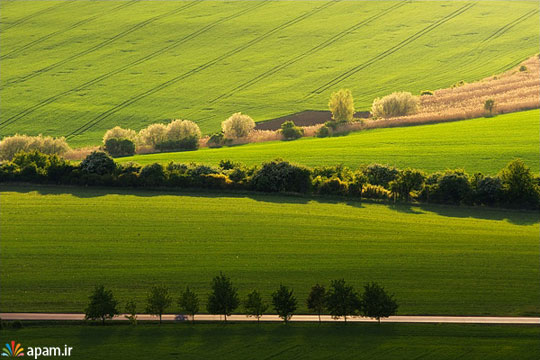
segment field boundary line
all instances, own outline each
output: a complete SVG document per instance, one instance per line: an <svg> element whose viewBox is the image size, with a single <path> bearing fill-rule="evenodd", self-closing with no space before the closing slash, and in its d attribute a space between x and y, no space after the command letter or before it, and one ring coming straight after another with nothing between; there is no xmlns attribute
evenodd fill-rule
<svg viewBox="0 0 540 360"><path fill-rule="evenodd" d="M476 5L476 3L471 3L463 6L442 18L410 36L400 42L399 43L376 55L367 61L352 68L336 76L331 80L320 86L304 97L304 100L319 94L336 85L360 71L396 52L426 34L434 30L442 25L467 11Z"/></svg>
<svg viewBox="0 0 540 360"><path fill-rule="evenodd" d="M152 88L144 92L134 96L111 108L73 131L66 136L68 139L82 134L112 115L126 107L140 100L156 93L176 83L200 72L214 65L219 62L244 50L262 41L276 33L305 19L342 0L331 0L323 5L313 9L280 25L249 41L244 44L186 72Z"/></svg>
<svg viewBox="0 0 540 360"><path fill-rule="evenodd" d="M83 25L91 22L107 14L110 14L117 11L135 4L141 0L132 0L122 4L109 10L103 11L102 13L91 16L85 19L79 21L63 29L58 30L41 37L26 44L5 54L0 54L0 60L5 59L11 58L14 54L18 54L23 51L27 50L33 46L37 44L47 40L55 36L69 31Z"/></svg>
<svg viewBox="0 0 540 360"><path fill-rule="evenodd" d="M540 325L540 317L494 316L452 316L448 315L432 316L408 316L390 316L389 318L381 319L381 322L396 323L437 323L460 324L507 324ZM0 313L1 320L58 321L80 321L84 320L85 314L81 313ZM318 322L319 320L317 315L298 314L292 316L290 322ZM191 321L191 316L180 314L164 314L161 318L165 321L174 321L178 322ZM195 321L209 322L222 321L223 317L219 315L201 314L195 314ZM227 317L230 321L253 322L258 320L245 314L234 314ZM347 322L365 322L369 323L378 322L375 319L357 316L347 317ZM137 314L137 320L142 321L154 321L159 320L157 316L146 314ZM263 322L270 322L283 321L276 315L263 315L259 320ZM335 319L330 315L321 315L321 321L328 322L342 322L343 318ZM125 314L121 314L114 317L112 321L128 321Z"/></svg>
<svg viewBox="0 0 540 360"><path fill-rule="evenodd" d="M44 100L12 116L4 121L0 122L0 129L12 124L36 110L52 103L63 97L75 92L96 84L113 76L132 67L154 58L210 30L215 26L222 22L227 21L247 13L267 4L267 2L261 2L256 5L224 17L193 32L166 46L127 64L99 76L80 85L62 92Z"/></svg>

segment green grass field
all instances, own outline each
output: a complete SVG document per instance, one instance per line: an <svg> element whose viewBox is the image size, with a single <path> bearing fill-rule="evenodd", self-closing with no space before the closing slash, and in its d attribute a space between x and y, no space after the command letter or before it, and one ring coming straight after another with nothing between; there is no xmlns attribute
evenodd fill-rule
<svg viewBox="0 0 540 360"><path fill-rule="evenodd" d="M139 129L150 123L176 118L184 118L197 121L205 133L218 131L220 122L232 113L242 111L258 121L307 109L325 109L329 93L343 87L352 88L358 109L368 109L374 97L401 90L417 93L421 90L446 87L460 80L472 81L501 72L538 52L539 31L537 18L539 3L532 1L431 2L353 1L199 1L0 1L1 78L0 83L0 135L19 133L69 136L69 141L75 146L99 143L105 130L116 125Z"/></svg>
<svg viewBox="0 0 540 360"><path fill-rule="evenodd" d="M344 164L354 168L360 165L378 162L397 166L402 168L411 167L433 172L452 168L463 168L470 172L496 173L514 158L521 158L535 171L539 170L538 160L540 153L538 146L540 129L539 120L540 112L535 110L525 112L502 115L492 118L483 118L449 123L399 128L377 129L352 133L347 136L320 139L316 138L304 138L296 141L261 143L218 149L203 149L193 152L186 152L140 155L118 159L123 162L133 161L143 164L156 162L167 163L171 161L207 163L216 165L221 160L232 160L248 164L257 164L280 157L287 160L311 166Z"/></svg>
<svg viewBox="0 0 540 360"><path fill-rule="evenodd" d="M330 280L343 277L359 288L368 281L377 281L394 293L400 304L399 314L454 314L525 315L540 314L538 214L533 212L442 206L394 206L336 200L250 194L184 193L57 187L28 187L0 186L2 240L0 244L0 283L2 290L0 309L7 312L82 312L93 287L101 282L112 289L122 302L134 297L142 310L149 287L158 282L168 285L176 298L187 284L206 299L212 278L222 270L232 278L242 297L256 287L267 297L282 283L293 287L299 299L299 312L306 313L305 299L310 288L316 281L328 284ZM178 311L176 305L168 311Z"/></svg>
<svg viewBox="0 0 540 360"><path fill-rule="evenodd" d="M48 326L44 325L28 326L20 330L1 330L2 340L8 341L15 340L24 347L57 346L63 349L65 344L72 347L72 359L102 359L106 358L125 359L268 359L272 358L287 359L418 359L422 358L437 359L502 359L536 360L540 355L540 328L529 326L503 326L400 324L350 324L346 326L339 324L326 324L319 326L312 324L293 324L286 326L279 324L229 324L225 326L218 324L167 324L160 327L156 325L141 325L134 327L120 325L103 327L95 326Z"/></svg>

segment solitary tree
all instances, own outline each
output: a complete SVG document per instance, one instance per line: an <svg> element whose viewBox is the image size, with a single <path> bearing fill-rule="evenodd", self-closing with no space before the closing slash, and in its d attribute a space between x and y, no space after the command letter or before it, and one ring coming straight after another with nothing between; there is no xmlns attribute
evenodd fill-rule
<svg viewBox="0 0 540 360"><path fill-rule="evenodd" d="M354 102L352 94L350 90L346 89L342 89L332 94L328 104L329 108L332 113L332 119L337 122L344 121L352 121L355 109L354 108Z"/></svg>
<svg viewBox="0 0 540 360"><path fill-rule="evenodd" d="M268 304L264 302L260 294L257 290L254 290L250 293L249 293L245 302L244 305L248 316L253 316L257 318L257 322L259 323L260 318L263 314L268 308Z"/></svg>
<svg viewBox="0 0 540 360"><path fill-rule="evenodd" d="M357 311L360 305L360 300L353 287L347 284L343 278L338 280L333 280L328 291L327 298L327 307L333 318L338 319L339 317L343 317L345 322L347 321L347 316L352 316L357 314Z"/></svg>
<svg viewBox="0 0 540 360"><path fill-rule="evenodd" d="M373 282L364 286L364 292L362 296L362 311L365 316L378 319L379 324L381 318L389 317L396 314L398 306L392 295L388 295L384 290L384 288L380 287L377 283Z"/></svg>
<svg viewBox="0 0 540 360"><path fill-rule="evenodd" d="M244 115L239 112L232 115L229 118L222 122L222 130L226 138L231 139L235 139L244 137L248 136L250 132L254 129L255 123L252 118L247 115Z"/></svg>
<svg viewBox="0 0 540 360"><path fill-rule="evenodd" d="M495 101L492 99L487 99L484 104L484 108L489 114L490 117L491 115L492 117L494 108L495 104Z"/></svg>
<svg viewBox="0 0 540 360"><path fill-rule="evenodd" d="M279 317L283 319L286 324L289 321L297 307L297 301L293 294L293 290L289 290L286 286L280 284L280 288L272 294L272 303Z"/></svg>
<svg viewBox="0 0 540 360"><path fill-rule="evenodd" d="M126 304L125 309L126 313L125 317L129 320L131 324L136 325L137 325L136 303L133 300L129 300Z"/></svg>
<svg viewBox="0 0 540 360"><path fill-rule="evenodd" d="M118 303L114 298L111 290L106 290L103 285L97 286L96 287L93 293L89 298L90 302L88 306L85 311L85 319L89 320L101 319L103 324L105 324L105 320L112 318L119 313L117 309Z"/></svg>
<svg viewBox="0 0 540 360"><path fill-rule="evenodd" d="M322 285L317 284L312 287L309 295L307 299L307 305L308 309L318 314L319 322L320 324L321 320L321 314L326 307L326 288Z"/></svg>
<svg viewBox="0 0 540 360"><path fill-rule="evenodd" d="M227 316L231 315L234 310L239 306L239 300L236 288L233 287L230 279L220 272L220 275L214 278L212 284L212 291L208 298L207 307L208 312L212 314L217 314L224 315L224 320L227 321Z"/></svg>
<svg viewBox="0 0 540 360"><path fill-rule="evenodd" d="M147 299L147 303L146 312L150 314L159 316L159 322L161 325L162 319L162 315L165 311L172 303L172 299L170 295L167 287L163 286L154 286L151 290Z"/></svg>
<svg viewBox="0 0 540 360"><path fill-rule="evenodd" d="M195 314L199 311L199 300L197 295L186 286L186 290L182 293L178 303L181 309L190 315L194 324L194 318Z"/></svg>

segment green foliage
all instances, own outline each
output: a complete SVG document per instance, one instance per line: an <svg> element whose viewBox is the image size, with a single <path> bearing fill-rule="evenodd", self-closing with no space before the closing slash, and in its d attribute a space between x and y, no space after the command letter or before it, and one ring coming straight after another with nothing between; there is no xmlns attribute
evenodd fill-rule
<svg viewBox="0 0 540 360"><path fill-rule="evenodd" d="M526 72L528 70L526 66L525 65L521 65L519 69L520 72Z"/></svg>
<svg viewBox="0 0 540 360"><path fill-rule="evenodd" d="M321 321L321 315L326 308L327 300L326 288L322 285L316 284L311 288L311 290L306 301L307 307L311 311L317 314L319 318L319 324Z"/></svg>
<svg viewBox="0 0 540 360"><path fill-rule="evenodd" d="M101 319L103 324L105 324L105 320L112 318L120 312L117 309L118 303L115 299L111 290L106 290L103 284L95 287L94 291L89 298L90 302L85 310L85 319L92 320Z"/></svg>
<svg viewBox="0 0 540 360"><path fill-rule="evenodd" d="M395 92L382 98L376 98L373 102L371 112L374 117L379 117L386 118L404 116L414 114L418 111L419 103L419 99L408 92Z"/></svg>
<svg viewBox="0 0 540 360"><path fill-rule="evenodd" d="M304 133L304 132L303 128L297 127L294 123L293 121L285 121L281 126L281 133L283 136L285 140L294 140L302 137Z"/></svg>
<svg viewBox="0 0 540 360"><path fill-rule="evenodd" d="M192 321L194 324L194 318L195 314L199 311L199 305L200 305L198 297L196 293L192 291L189 287L186 287L186 290L182 293L178 303L181 310L192 316Z"/></svg>
<svg viewBox="0 0 540 360"><path fill-rule="evenodd" d="M261 168L255 172L251 180L251 185L255 191L272 192L290 192L305 193L309 191L311 187L311 173L309 169L299 166L291 164L285 161L275 160L275 161L264 163Z"/></svg>
<svg viewBox="0 0 540 360"><path fill-rule="evenodd" d="M331 281L331 283L326 298L326 305L330 314L336 319L343 317L345 322L347 321L347 316L352 316L356 315L360 306L360 301L358 295L352 286L347 284L344 279L339 279Z"/></svg>
<svg viewBox="0 0 540 360"><path fill-rule="evenodd" d="M194 137L187 137L183 139L177 140L166 140L162 142L155 145L155 149L161 151L170 151L191 150L195 150L199 148L199 138L192 136Z"/></svg>
<svg viewBox="0 0 540 360"><path fill-rule="evenodd" d="M331 135L331 131L330 127L325 124L317 130L316 135L319 138L323 138L328 137Z"/></svg>
<svg viewBox="0 0 540 360"><path fill-rule="evenodd" d="M390 199L391 194L392 193L383 187L378 185L365 184L367 185L363 186L361 196L364 198L386 200Z"/></svg>
<svg viewBox="0 0 540 360"><path fill-rule="evenodd" d="M388 188L391 181L395 180L399 173L399 172L396 168L385 165L377 164L371 164L364 168L363 172L367 179L368 183L374 185L378 185L383 187Z"/></svg>
<svg viewBox="0 0 540 360"><path fill-rule="evenodd" d="M224 134L221 130L221 132L215 133L210 136L208 140L207 144L209 148L218 148L223 146L224 145L225 137L224 139Z"/></svg>
<svg viewBox="0 0 540 360"><path fill-rule="evenodd" d="M232 284L231 280L222 273L220 271L220 275L215 277L212 282L212 290L208 298L207 305L207 311L212 314L224 315L224 321L227 321L227 316L231 315L236 309L240 303L237 290Z"/></svg>
<svg viewBox="0 0 540 360"><path fill-rule="evenodd" d="M10 160L19 152L25 152L38 151L45 154L52 154L63 155L71 150L64 137L55 138L48 136L44 136L40 135L36 136L32 136L15 134L16 135L3 137L0 143L0 160Z"/></svg>
<svg viewBox="0 0 540 360"><path fill-rule="evenodd" d="M104 152L95 151L90 154L81 162L80 167L81 170L86 173L100 175L111 174L116 170L116 165L113 159L109 155Z"/></svg>
<svg viewBox="0 0 540 360"><path fill-rule="evenodd" d="M106 140L104 147L106 152L110 154L113 157L130 156L135 154L135 150L136 146L134 141L126 138L110 138Z"/></svg>
<svg viewBox="0 0 540 360"><path fill-rule="evenodd" d="M538 206L540 199L540 195L538 186L530 169L522 160L517 159L510 162L505 168L501 170L498 176L501 178L505 201L510 204L517 204L524 205L528 207L533 207Z"/></svg>
<svg viewBox="0 0 540 360"><path fill-rule="evenodd" d="M407 200L407 201L411 199L411 191L418 191L422 190L424 183L425 179L425 175L423 172L413 169L406 169L400 171L394 180L389 183L389 187L391 190L391 192L401 199Z"/></svg>
<svg viewBox="0 0 540 360"><path fill-rule="evenodd" d="M434 95L433 91L429 90L425 90L421 91L420 95L423 96L430 96Z"/></svg>
<svg viewBox="0 0 540 360"><path fill-rule="evenodd" d="M487 99L484 104L484 110L486 110L487 111L489 116L493 116L493 112L495 105L495 101L492 99Z"/></svg>
<svg viewBox="0 0 540 360"><path fill-rule="evenodd" d="M252 118L247 115L244 115L239 112L232 115L226 120L222 122L222 131L225 137L229 139L236 139L248 136L250 132L255 128L255 124Z"/></svg>
<svg viewBox="0 0 540 360"><path fill-rule="evenodd" d="M147 298L146 312L153 315L159 316L159 322L161 325L162 319L162 314L169 308L172 303L172 298L169 294L169 289L165 286L162 285L152 286Z"/></svg>
<svg viewBox="0 0 540 360"><path fill-rule="evenodd" d="M316 193L327 195L333 195L342 196L347 195L348 191L348 183L343 181L339 177L334 177L327 179L317 176L313 181L313 187Z"/></svg>
<svg viewBox="0 0 540 360"><path fill-rule="evenodd" d="M125 311L126 313L125 318L127 318L132 325L137 325L137 311L136 304L134 300L129 300L128 302L127 300L125 307Z"/></svg>
<svg viewBox="0 0 540 360"><path fill-rule="evenodd" d="M287 286L280 284L279 289L272 293L272 302L274 309L280 318L282 318L285 323L287 323L295 312L297 308L297 301L293 293L293 289L289 290Z"/></svg>
<svg viewBox="0 0 540 360"><path fill-rule="evenodd" d="M364 316L377 319L380 323L380 318L385 318L397 314L398 305L393 296L386 293L384 289L374 282L364 285L364 292L361 297L361 304L362 312Z"/></svg>
<svg viewBox="0 0 540 360"><path fill-rule="evenodd" d="M480 204L484 204L490 206L496 205L502 200L503 194L503 190L502 181L497 177L488 176L484 176L481 174L475 174L474 181L471 181L474 194L475 203Z"/></svg>
<svg viewBox="0 0 540 360"><path fill-rule="evenodd" d="M248 294L244 304L245 309L248 316L252 316L256 318L259 323L260 318L268 308L268 304L263 300L260 294L257 290L253 290L252 292Z"/></svg>
<svg viewBox="0 0 540 360"><path fill-rule="evenodd" d="M163 166L160 164L155 163L155 164L148 165L142 168L139 177L140 183L146 186L155 187L164 185L166 178L165 172Z"/></svg>
<svg viewBox="0 0 540 360"><path fill-rule="evenodd" d="M435 184L427 188L428 196L427 198L431 201L446 203L457 204L464 202L468 202L472 193L472 188L468 174L461 170L448 170L438 176Z"/></svg>
<svg viewBox="0 0 540 360"><path fill-rule="evenodd" d="M352 93L349 89L342 89L338 91L333 93L332 92L328 105L329 108L332 113L332 119L337 122L346 121L352 121L355 111L354 106L354 102L353 98Z"/></svg>

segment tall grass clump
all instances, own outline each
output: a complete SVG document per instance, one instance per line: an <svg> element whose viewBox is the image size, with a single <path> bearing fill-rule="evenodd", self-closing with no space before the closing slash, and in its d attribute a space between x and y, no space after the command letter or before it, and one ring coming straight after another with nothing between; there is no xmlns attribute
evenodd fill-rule
<svg viewBox="0 0 540 360"><path fill-rule="evenodd" d="M338 91L333 93L332 92L328 105L329 108L332 113L332 119L337 122L353 121L354 110L354 102L352 94L349 89L342 89Z"/></svg>
<svg viewBox="0 0 540 360"><path fill-rule="evenodd" d="M5 137L0 141L0 159L5 160L11 160L17 153L22 151L27 152L36 150L46 154L55 154L61 156L65 154L71 150L64 137L54 138L50 136L41 136L43 135L34 136L22 135L16 134L16 135Z"/></svg>
<svg viewBox="0 0 540 360"><path fill-rule="evenodd" d="M372 112L373 116L378 117L387 118L410 115L415 114L418 110L420 104L418 97L414 96L409 92L395 92L382 98L377 98L373 101L372 108Z"/></svg>
<svg viewBox="0 0 540 360"><path fill-rule="evenodd" d="M252 118L247 115L243 115L243 114L239 112L234 114L224 121L222 123L222 130L226 138L232 139L236 139L248 136L255 127L255 123Z"/></svg>

